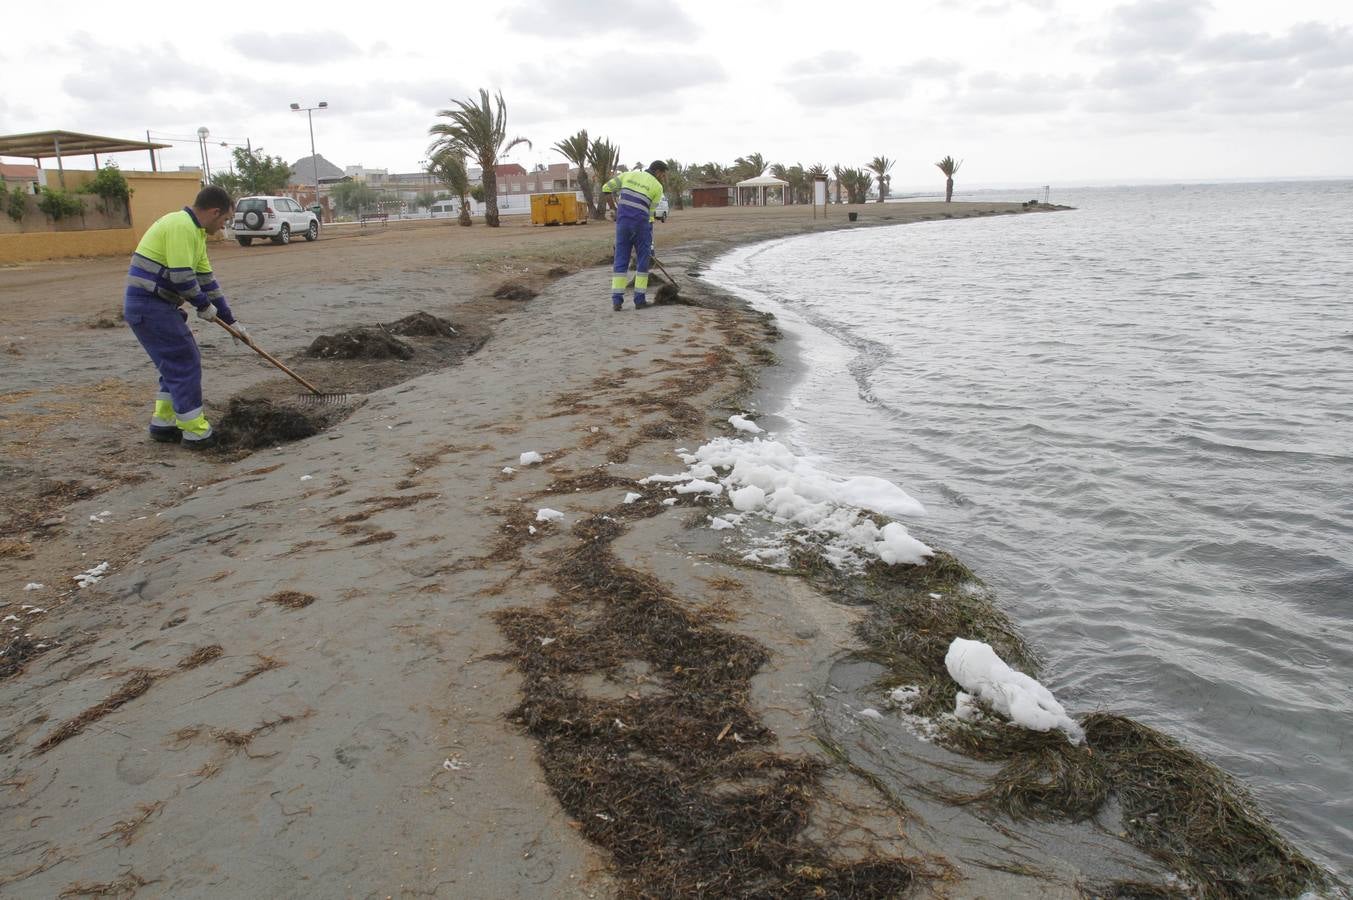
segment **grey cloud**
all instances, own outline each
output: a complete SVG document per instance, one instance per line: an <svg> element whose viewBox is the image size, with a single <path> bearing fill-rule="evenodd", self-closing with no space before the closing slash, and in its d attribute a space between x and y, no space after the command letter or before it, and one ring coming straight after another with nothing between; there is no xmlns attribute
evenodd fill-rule
<svg viewBox="0 0 1353 900"><path fill-rule="evenodd" d="M650 41L668 41L690 39L699 36L702 29L673 3L662 0L530 0L504 11L501 16L511 30L521 34L548 36L584 36L621 32L633 33Z"/></svg>
<svg viewBox="0 0 1353 900"><path fill-rule="evenodd" d="M906 95L910 87L899 78L862 73L858 74L829 74L804 76L780 83L780 87L792 95L801 105L809 107L833 107L858 105L881 100L896 100Z"/></svg>
<svg viewBox="0 0 1353 900"><path fill-rule="evenodd" d="M900 66L897 70L899 74L905 77L920 78L945 79L954 77L961 73L963 67L955 61L932 58L925 58Z"/></svg>
<svg viewBox="0 0 1353 900"><path fill-rule="evenodd" d="M1198 47L1198 55L1205 60L1225 62L1250 62L1280 59L1298 59L1311 68L1327 68L1353 65L1353 31L1345 27L1332 26L1323 23L1309 22L1294 27L1283 37L1251 33L1227 33L1206 41Z"/></svg>
<svg viewBox="0 0 1353 900"><path fill-rule="evenodd" d="M1002 115L1057 112L1071 107L1084 82L1077 76L1062 77L1042 75L1025 75L1010 77L989 71L975 74L968 78L964 89L955 99L955 107L967 112Z"/></svg>
<svg viewBox="0 0 1353 900"><path fill-rule="evenodd" d="M244 57L274 64L310 65L317 60L328 61L362 55L361 49L341 32L330 31L275 34L258 31L235 34L230 39L231 46Z"/></svg>
<svg viewBox="0 0 1353 900"><path fill-rule="evenodd" d="M1117 7L1111 14L1111 31L1104 43L1105 49L1117 53L1163 52L1168 53L1181 51L1195 44L1202 36L1206 11L1212 7L1206 0L1139 0L1133 4Z"/></svg>
<svg viewBox="0 0 1353 900"><path fill-rule="evenodd" d="M834 73L857 66L860 58L855 52L846 50L829 50L815 56L797 62L791 65L788 71L794 74L815 73Z"/></svg>
<svg viewBox="0 0 1353 900"><path fill-rule="evenodd" d="M529 65L521 67L515 74L514 82L555 102L567 103L570 110L576 112L599 107L615 108L617 102L615 92L616 85L623 85L623 104L632 104L649 97L665 95L687 88L724 81L728 77L721 64L712 56L668 54L658 65L646 55L626 51L610 54L596 64L585 64L564 68ZM643 77L635 79L634 72L643 72Z"/></svg>

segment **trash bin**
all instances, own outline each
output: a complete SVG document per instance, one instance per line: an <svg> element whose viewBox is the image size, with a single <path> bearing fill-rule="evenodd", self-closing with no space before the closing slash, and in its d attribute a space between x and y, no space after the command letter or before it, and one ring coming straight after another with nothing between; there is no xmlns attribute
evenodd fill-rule
<svg viewBox="0 0 1353 900"><path fill-rule="evenodd" d="M323 220L323 206L319 204L315 204L309 207L309 210L316 215L317 219L322 222Z"/></svg>
<svg viewBox="0 0 1353 900"><path fill-rule="evenodd" d="M848 217L849 221L854 222L858 220L858 212L849 212Z"/></svg>

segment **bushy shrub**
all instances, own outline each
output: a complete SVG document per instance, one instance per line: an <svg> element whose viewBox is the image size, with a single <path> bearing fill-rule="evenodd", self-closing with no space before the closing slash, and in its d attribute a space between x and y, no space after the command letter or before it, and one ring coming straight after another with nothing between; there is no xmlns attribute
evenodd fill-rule
<svg viewBox="0 0 1353 900"><path fill-rule="evenodd" d="M15 222L20 222L26 213L26 192L20 187L16 187L6 195L6 211L9 217Z"/></svg>
<svg viewBox="0 0 1353 900"><path fill-rule="evenodd" d="M55 221L83 214L83 204L79 197L63 190L54 190L44 187L41 191L37 204L39 209Z"/></svg>
<svg viewBox="0 0 1353 900"><path fill-rule="evenodd" d="M132 192L126 180L115 163L110 163L98 171L97 175L86 185L82 188L80 192L95 194L101 198L104 211L109 211L109 201L115 201L125 209L128 204Z"/></svg>

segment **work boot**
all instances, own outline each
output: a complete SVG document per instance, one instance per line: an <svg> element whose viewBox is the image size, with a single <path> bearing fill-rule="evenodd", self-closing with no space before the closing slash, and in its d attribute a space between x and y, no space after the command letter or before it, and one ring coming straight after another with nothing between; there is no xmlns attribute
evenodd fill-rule
<svg viewBox="0 0 1353 900"><path fill-rule="evenodd" d="M156 399L151 421L149 427L149 435L155 442L176 443L181 439L181 432L175 423L176 418L169 395L161 393Z"/></svg>
<svg viewBox="0 0 1353 900"><path fill-rule="evenodd" d="M216 441L216 436L200 407L191 418L177 417L177 427L180 431L182 436L182 444L189 449L204 449L213 445Z"/></svg>

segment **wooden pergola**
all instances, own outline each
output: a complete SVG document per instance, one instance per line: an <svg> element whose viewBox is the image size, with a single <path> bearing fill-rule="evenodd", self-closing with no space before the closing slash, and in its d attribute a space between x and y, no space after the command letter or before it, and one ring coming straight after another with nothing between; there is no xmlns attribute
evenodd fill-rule
<svg viewBox="0 0 1353 900"><path fill-rule="evenodd" d="M92 155L97 170L99 153L105 154L148 150L151 156L152 171L158 171L153 150L170 148L170 144L159 144L146 141L122 139L64 131L46 131L32 133L0 136L0 156L32 158L41 168L41 159L56 158L61 186L65 188L63 157Z"/></svg>

